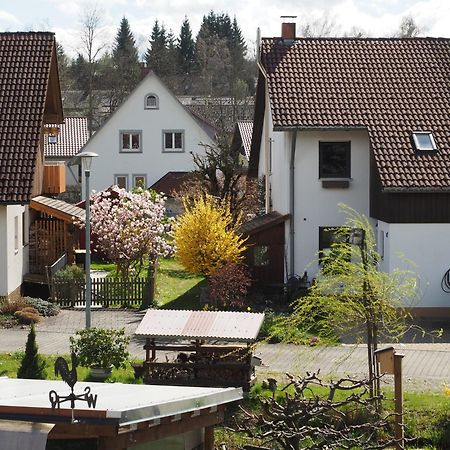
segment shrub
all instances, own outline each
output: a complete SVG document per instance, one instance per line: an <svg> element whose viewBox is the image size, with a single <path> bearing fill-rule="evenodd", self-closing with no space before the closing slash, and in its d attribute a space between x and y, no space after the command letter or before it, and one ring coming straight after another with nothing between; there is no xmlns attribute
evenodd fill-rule
<svg viewBox="0 0 450 450"><path fill-rule="evenodd" d="M93 328L80 330L76 332L76 337L70 337L70 349L77 354L80 364L86 367L97 367L107 369L113 366L117 369L126 365L129 355L127 348L130 341L130 337L126 336L124 330Z"/></svg>
<svg viewBox="0 0 450 450"><path fill-rule="evenodd" d="M242 265L228 262L222 267L218 269L210 276L208 281L209 287L209 299L212 306L221 309L226 309L243 310L245 307L245 302L248 289L252 283L247 269Z"/></svg>
<svg viewBox="0 0 450 450"><path fill-rule="evenodd" d="M39 313L41 315L45 317L54 316L59 314L60 308L55 304L51 302L38 298L24 297L23 300L26 304L36 309Z"/></svg>
<svg viewBox="0 0 450 450"><path fill-rule="evenodd" d="M38 347L36 343L36 336L35 332L34 325L32 324L28 335L25 352L21 361L21 364L18 370L17 374L17 378L34 379L45 379L44 371L45 367L45 360L44 362L38 353Z"/></svg>
<svg viewBox="0 0 450 450"><path fill-rule="evenodd" d="M81 282L85 280L85 274L84 270L76 265L68 265L57 272L54 277L56 281L79 281Z"/></svg>
<svg viewBox="0 0 450 450"><path fill-rule="evenodd" d="M228 202L216 200L209 194L196 199L190 204L184 203L186 212L180 216L174 226L174 237L176 245L176 253L181 263L189 272L208 276L229 262L237 263L242 260L242 254L245 249L245 242L237 232L238 224L234 222Z"/></svg>
<svg viewBox="0 0 450 450"><path fill-rule="evenodd" d="M0 303L0 312L4 314L14 314L15 312L20 310L27 306L26 302L21 298L16 298L18 299L10 300L6 299Z"/></svg>
<svg viewBox="0 0 450 450"><path fill-rule="evenodd" d="M15 311L14 315L20 323L25 324L31 324L36 323L40 321L40 318L38 310L32 307L26 307L16 312Z"/></svg>

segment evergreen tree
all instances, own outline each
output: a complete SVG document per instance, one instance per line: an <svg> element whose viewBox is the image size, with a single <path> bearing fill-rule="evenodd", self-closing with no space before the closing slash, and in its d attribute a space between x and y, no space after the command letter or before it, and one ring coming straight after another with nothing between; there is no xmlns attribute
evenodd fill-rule
<svg viewBox="0 0 450 450"><path fill-rule="evenodd" d="M71 86L70 65L70 59L66 54L62 45L57 41L56 47L58 67L60 86L62 92L71 88Z"/></svg>
<svg viewBox="0 0 450 450"><path fill-rule="evenodd" d="M44 368L45 370L45 363L39 355L38 352L38 347L36 343L36 336L34 326L34 324L32 324L28 335L24 357L23 358L17 374L17 378L30 379L45 379Z"/></svg>
<svg viewBox="0 0 450 450"><path fill-rule="evenodd" d="M178 65L180 73L184 75L190 75L194 61L195 51L195 45L194 41L192 37L192 33L189 21L185 15L180 32L177 49L178 57Z"/></svg>
<svg viewBox="0 0 450 450"><path fill-rule="evenodd" d="M145 56L145 60L148 66L158 75L162 76L164 71L164 64L165 66L164 58L166 54L167 39L166 32L164 25L160 26L158 20L155 20L151 35L149 42L149 47Z"/></svg>
<svg viewBox="0 0 450 450"><path fill-rule="evenodd" d="M114 73L110 75L110 83L109 90L115 94L117 105L121 103L128 93L132 91L139 81L141 71L140 67L137 47L127 19L123 16L116 36L112 53L112 61L114 68Z"/></svg>

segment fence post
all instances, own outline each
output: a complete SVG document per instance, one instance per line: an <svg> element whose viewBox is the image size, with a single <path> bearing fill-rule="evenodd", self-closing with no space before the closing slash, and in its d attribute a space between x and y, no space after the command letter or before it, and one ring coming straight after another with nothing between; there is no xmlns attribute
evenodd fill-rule
<svg viewBox="0 0 450 450"><path fill-rule="evenodd" d="M141 309L146 309L150 307L154 301L155 287L155 272L154 268L149 268L147 273L147 277L145 283L143 287L142 304Z"/></svg>

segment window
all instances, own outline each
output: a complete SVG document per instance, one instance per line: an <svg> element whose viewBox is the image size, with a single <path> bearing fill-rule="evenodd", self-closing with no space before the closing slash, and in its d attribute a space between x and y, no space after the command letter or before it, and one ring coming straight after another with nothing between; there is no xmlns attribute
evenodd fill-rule
<svg viewBox="0 0 450 450"><path fill-rule="evenodd" d="M142 138L141 140L142 131L120 131L120 152L142 152L141 144Z"/></svg>
<svg viewBox="0 0 450 450"><path fill-rule="evenodd" d="M379 232L379 236L377 248L377 252L378 252L381 258L381 260L384 260L385 244L385 234L383 230L380 230Z"/></svg>
<svg viewBox="0 0 450 450"><path fill-rule="evenodd" d="M163 152L184 152L184 131L163 131Z"/></svg>
<svg viewBox="0 0 450 450"><path fill-rule="evenodd" d="M26 224L27 224L26 219L26 212L23 212L22 215L22 245L25 246L28 244L28 236Z"/></svg>
<svg viewBox="0 0 450 450"><path fill-rule="evenodd" d="M20 217L16 216L14 218L14 246L15 252L18 252L19 248L19 218Z"/></svg>
<svg viewBox="0 0 450 450"><path fill-rule="evenodd" d="M128 189L128 175L125 175L119 174L114 176L114 184L123 189Z"/></svg>
<svg viewBox="0 0 450 450"><path fill-rule="evenodd" d="M345 142L319 142L319 179L335 179L350 178L351 174L350 155L350 141Z"/></svg>
<svg viewBox="0 0 450 450"><path fill-rule="evenodd" d="M159 99L157 95L152 93L151 94L147 94L145 98L145 106L144 104L145 109L159 109Z"/></svg>
<svg viewBox="0 0 450 450"><path fill-rule="evenodd" d="M267 246L256 246L254 247L253 248L253 262L254 266L260 267L263 266L268 266L270 261L269 254L269 247Z"/></svg>
<svg viewBox="0 0 450 450"><path fill-rule="evenodd" d="M413 132L413 139L416 150L423 151L433 151L438 150L433 136L431 132L425 132L419 131L417 132Z"/></svg>
<svg viewBox="0 0 450 450"><path fill-rule="evenodd" d="M342 227L329 227L319 227L319 261L321 261L324 257L329 255L333 250L333 244L340 242L346 242L348 239L337 231L344 231Z"/></svg>
<svg viewBox="0 0 450 450"><path fill-rule="evenodd" d="M133 174L133 187L141 187L144 189L148 188L147 187L146 180L146 174L140 175L135 174L134 176Z"/></svg>
<svg viewBox="0 0 450 450"><path fill-rule="evenodd" d="M57 135L55 134L48 134L48 144L57 144Z"/></svg>

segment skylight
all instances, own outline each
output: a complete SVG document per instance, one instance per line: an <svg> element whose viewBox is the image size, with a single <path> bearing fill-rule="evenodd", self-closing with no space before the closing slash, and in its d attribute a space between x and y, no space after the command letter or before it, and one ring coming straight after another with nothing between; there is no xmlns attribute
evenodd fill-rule
<svg viewBox="0 0 450 450"><path fill-rule="evenodd" d="M414 143L416 150L423 151L432 151L437 150L435 141L431 132L418 131L413 133L413 137Z"/></svg>

